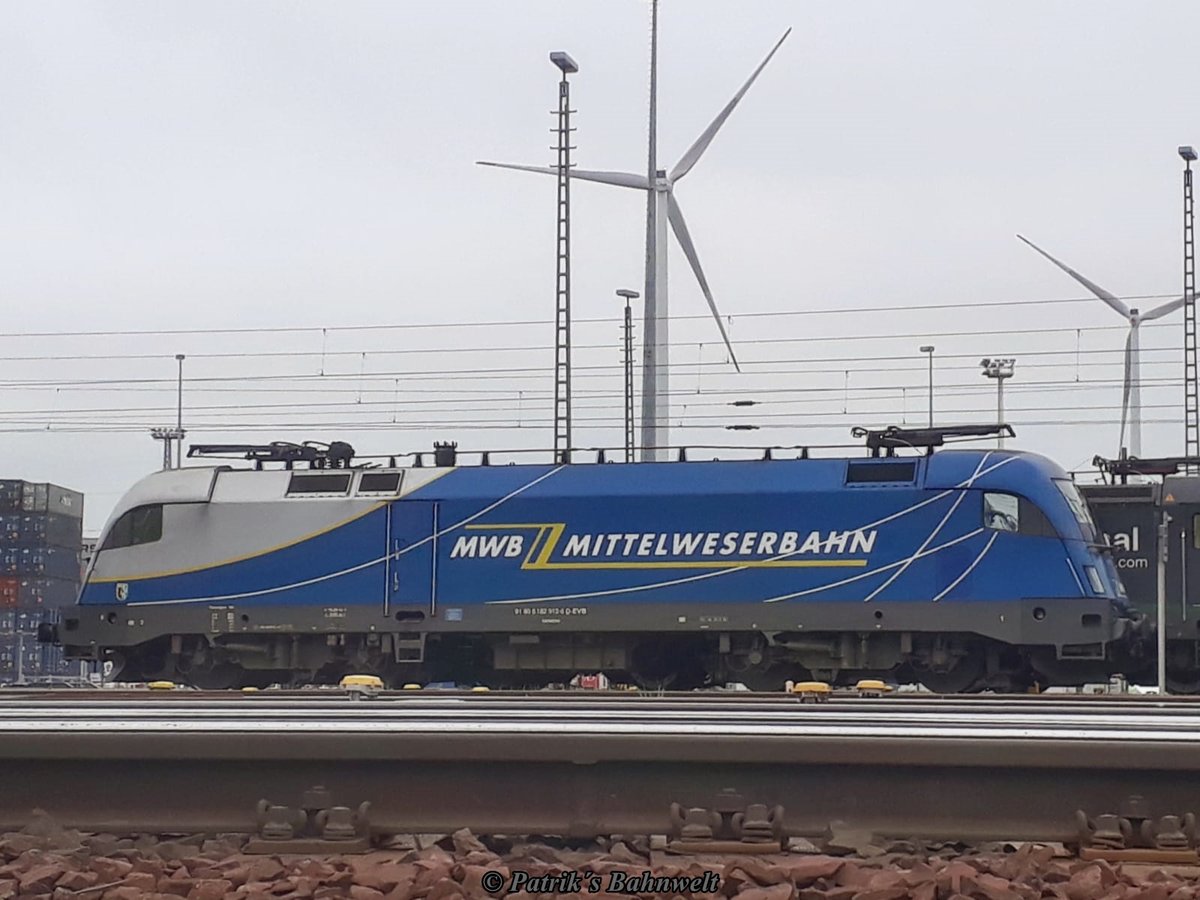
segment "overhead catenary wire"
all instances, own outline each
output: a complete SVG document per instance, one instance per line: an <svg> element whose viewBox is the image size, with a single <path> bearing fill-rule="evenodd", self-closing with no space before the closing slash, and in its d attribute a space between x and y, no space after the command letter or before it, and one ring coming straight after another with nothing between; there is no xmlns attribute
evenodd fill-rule
<svg viewBox="0 0 1200 900"><path fill-rule="evenodd" d="M327 423L293 422L276 423L266 427L232 429L220 423L201 422L195 427L211 433L276 433L282 429L324 430L332 432L352 430L364 432L386 431L403 432L427 432L441 428L452 428L463 431L510 431L549 432L550 426L540 424L519 429L510 423L500 422L428 423L394 423L389 420L376 422L339 422ZM84 423L59 426L0 427L0 433L10 434L145 433L145 426L137 424ZM1056 418L1020 421L1021 428L1034 428L1072 426L1111 426L1111 419ZM851 417L855 423L880 427L894 423L895 411L888 411L882 418L863 413ZM850 427L850 419L840 417L841 421L807 422L802 427L806 430L830 429L844 431ZM715 427L709 423L694 423L676 419L673 428L713 433ZM605 416L602 427L584 422L580 432L590 430L610 435L612 431L611 419ZM761 431L786 431L794 436L800 426L781 424L758 426ZM1148 424L1178 424L1179 418L1175 417L1144 419ZM976 409L975 420L987 420L987 415Z"/></svg>
<svg viewBox="0 0 1200 900"><path fill-rule="evenodd" d="M490 435L480 442L492 445L502 432L518 433L537 446L549 446L549 345L513 337L509 329L468 346L458 323L408 323L404 325L195 329L186 343L156 352L169 334L150 329L128 333L129 341L106 341L102 352L70 352L72 336L108 336L101 332L51 333L38 344L15 344L0 359L0 391L6 392L0 427L3 434L139 434L175 410L158 395L176 388L174 372L159 372L154 362L173 360L177 348L197 363L188 380L192 434L262 435L268 439L347 438L377 446L381 439L364 435L462 432ZM1008 409L1009 420L1026 429L1079 426L1093 429L1112 426L1121 379L1104 377L1124 356L1120 348L1100 346L1126 330L1122 324L1031 328L1025 315L1015 327L958 329L954 321L939 318L937 331L863 332L847 325L819 326L830 333L789 333L780 326L787 318L941 309L970 314L989 307L1018 308L1047 300L988 303L753 312L727 318L760 321L769 329L742 335L744 374L736 377L714 341L677 341L669 365L687 376L674 384L671 421L691 443L735 423L793 439L811 432L835 433L854 425L916 424L918 397L924 397L924 359L896 342L937 339L951 345L938 356L938 397L951 402L939 414L965 421L988 421L992 389L977 377L979 352L965 350L975 342L1021 356L1023 378L1007 387L1015 399L1025 394L1028 406ZM620 416L618 381L623 370L611 339L579 345L575 390L582 442L605 444ZM1177 385L1178 347L1145 347L1142 386L1156 398ZM287 333L302 337L292 349L283 340L239 347L236 337ZM378 346L367 334L418 333L417 345ZM1147 334L1169 335L1170 321L1145 325ZM462 323L462 327L532 325L544 323ZM1162 403L1145 407L1169 414L1178 405ZM145 353L136 341L151 338L158 344ZM1047 302L1095 304L1094 297ZM751 408L731 408L736 399L754 400ZM1172 423L1170 415L1145 421L1147 425ZM319 348L307 343L307 333L319 336ZM584 322L613 324L607 317ZM353 340L332 340L339 331ZM704 321L700 315L672 319Z"/></svg>
<svg viewBox="0 0 1200 900"><path fill-rule="evenodd" d="M364 373L288 373L267 375L235 374L215 378L204 376L188 379L197 391L260 392L294 391L313 392L358 390L350 387L340 388L323 386L342 380L385 380L432 375L472 375L479 370L458 370ZM114 377L110 378L62 378L0 379L0 387L8 389L42 389L75 388L91 390L158 390L147 385L159 385L174 392L176 379L172 377ZM845 365L827 369L815 369L810 366L828 363L852 364L912 362L912 354L892 355L816 357L791 360L758 360L756 364L786 363L805 367L794 371L806 374L832 374L873 372L872 368L849 368ZM1083 350L1058 350L1024 351L1021 359L1065 357L1123 357L1123 350L1114 348L1094 348ZM1021 369L1111 367L1113 363L1101 360L1075 362L1025 362ZM509 393L511 389L480 387L444 389L406 386L408 393L465 393L486 394ZM323 385L292 388L244 386L243 382L259 378L281 380L312 381ZM944 360L977 359L978 353L948 353L940 355L939 371L978 371L978 364L946 365ZM1170 354L1171 359L1143 362L1148 366L1175 365L1178 361L1178 347L1142 348L1142 355L1157 353ZM926 371L924 362L910 365L888 365L889 373L908 372L922 374ZM712 361L675 362L676 367L717 366L722 364ZM376 391L394 393L395 386L383 388L362 388L364 392ZM238 383L238 387L212 387L213 382ZM541 371L536 366L509 370L514 372ZM612 366L596 366L592 369L616 368ZM679 394L694 393L682 389Z"/></svg>
<svg viewBox="0 0 1200 900"><path fill-rule="evenodd" d="M856 386L848 390L840 386L812 386L800 388L776 388L673 392L672 396L687 400L687 407L729 407L736 401L720 398L757 394L770 399L752 401L755 406L788 405L806 403L827 403L848 398L852 400L869 399L878 394L898 394L902 388L893 383ZM193 404L189 410L202 413L221 412L236 416L267 415L273 410L370 409L396 406L396 398L364 400L356 398L343 401L327 400L308 402ZM501 414L544 411L550 396L516 396L528 393L509 390L503 393L513 405L491 402L485 406L469 406L460 402L452 403L444 398L409 400L405 405L418 407L442 405L447 412L489 412ZM157 406L66 407L11 409L0 411L0 422L9 417L39 415L56 416L107 414L122 415L162 414L173 411L175 407L165 404ZM1104 379L1090 382L1065 382L1047 381L1020 383L1009 388L1013 394L1042 394L1048 389L1070 393L1100 391L1120 386L1121 381ZM972 382L942 386L942 397L992 396L993 391L989 384ZM595 403L599 400L619 400L623 395L618 391L605 391L588 395L580 408L620 410L621 405ZM1142 380L1146 388L1175 389L1179 383L1178 377ZM1054 407L1037 407L1046 410L1065 410L1079 407L1058 405ZM1017 406L1012 411L1036 409ZM343 393L358 394L355 390L347 388ZM788 398L778 394L801 395Z"/></svg>
<svg viewBox="0 0 1200 900"><path fill-rule="evenodd" d="M222 327L32 331L0 332L0 338L114 337L122 336L142 336L161 337L195 335L263 334L306 333L325 336L330 333L439 329L550 326L554 323L549 319L523 319L464 322L406 323L373 323L358 325L334 325L254 326ZM1084 297L981 301L970 303L898 304L888 306L828 308L746 312L723 316L726 320L783 317L950 310L959 311L976 309L1079 304L1095 304L1095 297ZM1121 295L1118 300L1133 301L1172 299L1177 293ZM620 323L619 316L574 318L575 324ZM668 316L670 321L711 320L708 314L681 314Z"/></svg>
<svg viewBox="0 0 1200 900"><path fill-rule="evenodd" d="M932 338L979 337L1023 337L1063 333L1127 331L1127 325L1097 325L1093 326L951 331L923 331L906 333L809 335L799 337L739 339L738 346L752 346L860 341L911 341ZM489 346L435 347L344 350L340 351L310 350L191 352L189 359L283 358L287 359L343 357L355 358L420 355L551 352L554 345ZM175 359L175 352L157 353L42 354L34 355L5 354L3 362L138 361ZM611 351L611 343L577 345L574 349ZM1173 324L1156 322L1140 326L1145 330L1170 328ZM696 342L687 342L688 347Z"/></svg>

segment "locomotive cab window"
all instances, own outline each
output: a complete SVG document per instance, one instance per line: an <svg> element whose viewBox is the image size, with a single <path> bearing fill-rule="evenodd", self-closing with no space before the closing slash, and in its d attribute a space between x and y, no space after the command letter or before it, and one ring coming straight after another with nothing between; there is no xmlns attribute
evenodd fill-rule
<svg viewBox="0 0 1200 900"><path fill-rule="evenodd" d="M1057 532L1045 515L1035 504L1025 498L1010 494L986 491L983 495L983 526L993 530L1014 532L1026 535L1052 537L1058 537Z"/></svg>
<svg viewBox="0 0 1200 900"><path fill-rule="evenodd" d="M100 550L109 550L155 542L162 538L162 504L154 504L135 508L124 513L115 523L106 537Z"/></svg>
<svg viewBox="0 0 1200 900"><path fill-rule="evenodd" d="M990 529L1001 531L1020 532L1020 507L1019 498L1014 495L988 492L983 495L984 509L984 526Z"/></svg>

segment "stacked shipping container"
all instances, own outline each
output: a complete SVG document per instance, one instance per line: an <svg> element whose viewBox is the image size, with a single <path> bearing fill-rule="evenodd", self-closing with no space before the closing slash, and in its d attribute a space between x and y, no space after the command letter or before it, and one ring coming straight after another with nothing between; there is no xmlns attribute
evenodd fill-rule
<svg viewBox="0 0 1200 900"><path fill-rule="evenodd" d="M54 485L16 480L0 480L0 684L75 673L77 667L63 662L59 648L37 643L37 627L43 621L57 621L59 608L74 603L81 579L80 555L82 539L83 494Z"/></svg>

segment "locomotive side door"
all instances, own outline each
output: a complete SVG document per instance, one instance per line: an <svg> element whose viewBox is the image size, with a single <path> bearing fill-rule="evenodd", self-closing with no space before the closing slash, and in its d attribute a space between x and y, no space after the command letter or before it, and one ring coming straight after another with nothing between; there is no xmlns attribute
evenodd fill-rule
<svg viewBox="0 0 1200 900"><path fill-rule="evenodd" d="M389 504L386 530L385 585L383 604L384 614L400 621L418 622L437 613L437 586L438 502L398 500Z"/></svg>
<svg viewBox="0 0 1200 900"><path fill-rule="evenodd" d="M1168 489L1164 489L1164 507L1171 517L1168 541L1167 576L1168 620L1171 626L1168 637L1195 640L1200 636L1200 503L1181 501L1174 498Z"/></svg>

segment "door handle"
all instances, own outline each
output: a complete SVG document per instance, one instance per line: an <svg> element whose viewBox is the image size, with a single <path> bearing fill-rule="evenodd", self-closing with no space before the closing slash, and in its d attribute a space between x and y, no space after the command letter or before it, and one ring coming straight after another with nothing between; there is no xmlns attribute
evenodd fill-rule
<svg viewBox="0 0 1200 900"><path fill-rule="evenodd" d="M1180 587L1182 618L1185 622L1188 618L1187 601L1187 566L1188 562L1187 545L1187 531L1185 527L1180 532L1181 554L1180 552L1181 568L1181 583Z"/></svg>

